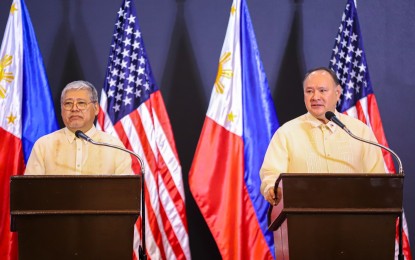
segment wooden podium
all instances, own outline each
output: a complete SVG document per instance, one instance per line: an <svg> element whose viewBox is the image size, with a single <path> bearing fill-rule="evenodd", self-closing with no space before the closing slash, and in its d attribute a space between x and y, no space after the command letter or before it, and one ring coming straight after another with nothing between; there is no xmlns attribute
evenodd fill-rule
<svg viewBox="0 0 415 260"><path fill-rule="evenodd" d="M132 259L134 226L136 220L140 213L140 177L135 175L113 176L104 175L98 176L50 176L46 175L40 176L11 176L10 198L11 224L11 230L18 233L18 249L19 259Z"/></svg>
<svg viewBox="0 0 415 260"><path fill-rule="evenodd" d="M396 222L402 211L403 185L403 176L387 174L290 174L281 174L274 186L282 188L282 199L278 205L270 208L268 213L269 229L273 231L277 258L279 260L292 260L315 259L322 260L351 259L355 260L364 259L389 260L394 259L395 249Z"/></svg>

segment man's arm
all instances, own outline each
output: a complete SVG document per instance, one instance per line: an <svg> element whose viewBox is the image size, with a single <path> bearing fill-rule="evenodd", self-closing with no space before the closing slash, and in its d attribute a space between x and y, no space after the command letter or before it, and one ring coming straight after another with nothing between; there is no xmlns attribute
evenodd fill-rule
<svg viewBox="0 0 415 260"><path fill-rule="evenodd" d="M274 186L277 179L281 173L288 171L288 163L289 159L288 152L286 144L286 140L283 134L279 131L277 131L272 138L265 155L264 160L262 166L260 170L261 184L261 192L267 201L275 205L279 200L281 196L277 196L280 194L274 194Z"/></svg>
<svg viewBox="0 0 415 260"><path fill-rule="evenodd" d="M46 174L45 164L44 161L44 154L42 153L41 144L41 140L39 139L34 145L28 160L25 171L24 175L42 175Z"/></svg>
<svg viewBox="0 0 415 260"><path fill-rule="evenodd" d="M118 152L122 152L117 155L116 161L116 165L115 174L118 175L129 175L133 174L132 167L132 160L130 154L120 151Z"/></svg>
<svg viewBox="0 0 415 260"><path fill-rule="evenodd" d="M116 149L114 149L115 155L114 153L115 159L115 170L114 174L119 175L129 175L133 174L132 167L132 158L130 154L124 151ZM116 139L114 144L121 147L126 148L120 140Z"/></svg>
<svg viewBox="0 0 415 260"><path fill-rule="evenodd" d="M365 151L365 163L366 161L365 168L366 166L365 172L370 173L386 173L385 163L382 152L382 149L374 145L369 145L369 143L366 147L368 148ZM365 133L365 134L364 138L371 141L375 143L378 143L375 136L373 132L369 127Z"/></svg>

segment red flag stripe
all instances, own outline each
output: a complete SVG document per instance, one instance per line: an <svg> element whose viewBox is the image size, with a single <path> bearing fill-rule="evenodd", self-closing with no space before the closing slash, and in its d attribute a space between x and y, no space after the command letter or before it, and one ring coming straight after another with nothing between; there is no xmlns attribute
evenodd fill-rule
<svg viewBox="0 0 415 260"><path fill-rule="evenodd" d="M159 227L159 221L157 217L156 213L154 209L159 210L159 204L153 205L156 204L151 202L151 198L153 198L156 196L150 196L149 189L148 191L148 186L155 187L147 184L148 183L149 183L147 178L146 181L145 189L146 203L146 221L147 219L146 228L146 237L148 237L150 232L156 244L152 246L157 246L158 250L160 253L161 259L167 259L166 257L165 248L166 244L164 243L165 239L163 239L163 233L161 229Z"/></svg>
<svg viewBox="0 0 415 260"><path fill-rule="evenodd" d="M164 131L162 131L161 126L157 113L153 113L154 117L154 121L156 132L156 137L158 145L158 149L160 156L159 167L165 171L161 175L163 182L166 187L168 191L170 196L175 203L171 204L165 204L164 207L171 205L175 205L176 209L180 214L180 218L186 233L188 232L187 225L187 219L185 213L185 200L183 183L181 177L181 168L177 160L174 160L175 153L172 149L168 142L165 142L165 138ZM165 158L168 158L167 163Z"/></svg>
<svg viewBox="0 0 415 260"><path fill-rule="evenodd" d="M135 123L130 128L128 137L123 124L128 124L128 118L124 118L123 123L119 122L114 127L120 137L120 139L125 141L124 145L138 154L144 154L143 160L146 165L150 165L150 169L155 167L154 156L148 156L152 154L152 150L149 146L149 142L147 142L145 134L142 130L142 126L141 119L137 111L133 111L129 116ZM148 182L155 182L153 178L150 179L150 176L154 177L152 171L148 169L145 169L146 173L150 172L150 174L145 174L145 195L146 217L147 221L146 226L146 238L150 236L155 244L149 243L150 241L146 240L146 247L151 248L157 247L157 251L159 251L164 260L165 256L164 248L161 248L157 245L162 245L163 241L156 214L154 208L159 209L158 202L154 206L154 202L150 202L151 198L158 200L157 196L150 196L148 189ZM153 187L150 194L155 194L157 191L153 189L157 186L151 183L149 187ZM128 138L133 138L135 144L133 148L131 145L132 141ZM130 130L135 128L135 131Z"/></svg>
<svg viewBox="0 0 415 260"><path fill-rule="evenodd" d="M1 172L0 177L0 194L1 198L4 198L0 204L0 259L17 259L17 246L16 233L10 232L10 201L9 197L10 185L10 177L24 172L24 165L22 145L20 138L16 137L16 136L0 127L0 168Z"/></svg>
<svg viewBox="0 0 415 260"><path fill-rule="evenodd" d="M144 42L139 31L138 20L133 21L125 18L126 15L137 18L133 2L124 1L118 13L117 23L114 28L113 42L111 46L107 72L100 103L104 111L99 114L98 122L104 130L120 137L127 148L142 156L144 163L145 187L144 191L146 195L145 204L147 220L145 224L146 230L146 246L148 250L149 258L160 259L180 258L180 254L185 258L191 258L188 237L184 192L181 169L167 113L159 89L154 81L144 46ZM132 66L123 66L118 61L125 58L120 54L129 51L138 58L125 60ZM139 44L139 48L130 48L130 45L122 44L123 39L128 39ZM134 173L139 173L139 166L134 159L133 168ZM133 28L137 33L133 36L129 33L127 28ZM114 128L111 122L118 122ZM129 75L128 81L123 75ZM122 96L125 102L120 102ZM135 241L139 241L136 235Z"/></svg>
<svg viewBox="0 0 415 260"><path fill-rule="evenodd" d="M158 151L162 158L166 158L165 162L165 166L169 169L169 178L171 178L175 185L174 189L179 192L180 198L177 202L184 205L185 197L184 192L184 188L181 176L181 167L178 160L176 160L177 155L175 151L172 147L169 142L166 141L166 137L165 133L162 128L162 124L159 119L159 118L153 109L155 130L156 134L155 134L157 145Z"/></svg>
<svg viewBox="0 0 415 260"><path fill-rule="evenodd" d="M182 238L187 232L187 224L185 212L184 202L181 195L175 187L175 183L172 181L171 174L165 166L163 156L159 156L159 161L157 162L155 156L146 156L146 161L150 168L160 168L160 174L152 173L154 178L156 179L161 176L163 178L163 182L158 184L159 188L159 192L168 189L168 195L160 200L162 206L158 205L157 208L165 214L160 216L165 216L165 218L161 220L160 226L164 227L167 239L164 244L166 244L170 239L170 243L176 254L182 258L185 256L182 249L177 247L178 243L185 247L186 240L182 241L177 238L176 233ZM141 153L146 155L151 154L153 149L148 141L142 118L150 118L145 116L145 114L150 115L142 110L143 105L139 110L142 115L141 117L137 111L132 112L129 117L122 120L122 124L116 124L114 128L123 142L131 149L131 141L126 136L130 137L135 136L131 131L126 134L125 129L135 129L134 133L142 133L138 135L139 142L135 139L133 143L140 143L142 147L146 147L142 151L136 147L135 152ZM178 216L172 219L181 219L183 223L170 223L165 212L165 207L170 207L168 210L170 216L174 216ZM183 225L184 229L180 228L175 230L171 227ZM153 232L158 233L160 229L155 229L151 225L151 230L156 230ZM172 206L176 206L177 207L172 209ZM167 187L163 186L167 183ZM176 200L176 204L172 202ZM133 124L130 122L136 122Z"/></svg>
<svg viewBox="0 0 415 260"><path fill-rule="evenodd" d="M360 120L371 128L373 128L370 121L371 116L368 109L368 98L367 96L363 98L362 98L358 101L356 105L359 106L362 115L361 116L362 118ZM371 95L370 93L369 95Z"/></svg>
<svg viewBox="0 0 415 260"><path fill-rule="evenodd" d="M374 94L369 94L367 97L360 100L356 103L356 106L351 108L344 113L358 118L372 128L373 131L378 142L379 143L387 147L388 145L381 120L380 114L378 108L376 99ZM403 233L402 231L403 253L406 260L411 260L412 258L408 236L407 237L408 232L405 215L403 213ZM383 155L388 172L392 173L396 173L395 167L393 161L392 155L386 150L382 149ZM399 241L399 230L398 219L396 224L395 247L398 251ZM365 116L363 111L367 111Z"/></svg>
<svg viewBox="0 0 415 260"><path fill-rule="evenodd" d="M163 129L163 134L168 142L177 161L179 163L179 159L176 151L177 151L174 140L173 133L170 126L171 126L170 122L165 106L164 102L162 98L161 93L160 91L156 91L151 97L152 107L154 115L157 115L160 123L159 124L160 129Z"/></svg>
<svg viewBox="0 0 415 260"><path fill-rule="evenodd" d="M180 247L176 249L176 245L181 243L181 240L177 240L176 232L182 237L187 234L187 229L185 211L184 202L176 186L171 177L171 175L165 163L164 158L169 158L162 156L162 153L157 153L160 154L158 158L146 156L147 161L151 169L158 169L153 174L154 179L159 181L154 187L159 187L158 191L159 199L157 203L162 205L159 208L160 213L162 213L166 216L165 212L166 208L175 223L170 223L169 218L162 219L160 226L164 227L167 237L171 238L170 243L176 251L184 253ZM141 119L146 117L144 111L147 109L139 109L141 116L134 112L129 115L134 123L135 122L134 126L139 134L140 142L145 147L144 152L145 156L149 154L150 146ZM155 127L157 133L157 120L156 114L153 114L153 118ZM184 226L184 229L180 228L175 231L172 227L174 226ZM181 219L181 223L177 220ZM156 140L158 135L156 133ZM182 244L183 247L186 244Z"/></svg>
<svg viewBox="0 0 415 260"><path fill-rule="evenodd" d="M189 182L192 193L215 239L221 254L224 259L273 259L271 251L263 249L268 247L261 231L253 209L251 203L246 186L244 185L243 174L244 169L243 144L241 137L231 133L208 117L206 117L202 130L189 177ZM195 175L203 171L203 177ZM206 165L211 165L215 162L214 166L206 167ZM242 201L245 203L234 203L237 201ZM227 174L217 175L218 172ZM209 197L209 201L204 199Z"/></svg>
<svg viewBox="0 0 415 260"><path fill-rule="evenodd" d="M373 129L375 136L379 143L387 147L389 147L383 127L375 95L368 95L368 110L371 116L370 119L371 125ZM392 173L396 172L392 156L388 151L382 150L385 162L390 173Z"/></svg>
<svg viewBox="0 0 415 260"><path fill-rule="evenodd" d="M179 217L182 221L182 224L185 224L184 227L187 233L187 223L186 219L183 195L179 191L178 187L182 186L183 184L177 180L175 181L172 175L170 170L166 166L164 158L172 158L168 156L173 155L172 151L169 153L164 150L170 150L164 146L163 149L157 149L158 153L161 155L157 158L154 157L150 158L147 157L147 161L149 161L150 169L157 169L163 173L158 175L163 179L163 186L167 190L169 195L169 199L162 200L163 206L166 207L173 205L177 208L174 212L175 217ZM137 133L143 133L140 135L140 142L143 146L144 143L146 148L142 151L145 155L149 154L150 149L150 145L147 138L147 132L144 128L144 124L141 120L146 117L145 109L140 109L141 117L138 113L134 112L130 114L131 121L135 122L134 126ZM157 143L163 143L163 136L159 138L157 132L160 131L155 130L157 139L162 139ZM155 117L154 124L158 130L157 123L157 117ZM178 165L174 162L170 162L171 165ZM156 173L153 173L155 179L157 179ZM163 152L168 155L163 156ZM175 166L176 169L181 167ZM175 214L179 214L176 216Z"/></svg>
<svg viewBox="0 0 415 260"><path fill-rule="evenodd" d="M130 113L129 117L133 123L129 129L135 129L134 134L132 130L129 134L129 137L137 136L134 141L135 145L133 149L135 152L143 154L145 158L142 158L149 167L145 169L146 175L145 173L146 210L147 218L152 235L157 245L164 245L161 231L159 227L159 222L155 213L155 212L161 209L158 196L150 196L150 194L158 194L157 186L155 183L157 178L156 174L150 169L157 169L157 164L155 160L152 147L148 141L146 133L142 123L141 118L137 110ZM164 248L159 247L160 253L165 259L165 255ZM123 122L123 124L130 124L126 121L131 121L126 118ZM150 192L149 194L148 188L150 186ZM124 126L121 127L125 130ZM139 107L142 108L143 106Z"/></svg>
<svg viewBox="0 0 415 260"><path fill-rule="evenodd" d="M157 160L155 157L155 165L150 168L155 170L156 165L159 170L164 169L160 177L163 178L163 183L168 191L169 197L172 199L166 200L162 200L163 205L165 208L172 205L176 206L176 211L170 212L174 214L174 219L178 219L175 217L180 217L182 223L174 223L177 224L183 225L184 230L187 234L187 222L185 212L185 207L183 183L181 180L181 168L178 161L174 160L176 154L169 144L166 140L166 135L164 135L164 131L161 131L159 120L160 117L156 113L152 113L153 117L154 130L155 134L153 135L156 143L157 143L157 147L153 148L159 156ZM148 110L139 108L140 117L136 114L131 114L131 118L133 122L137 122L136 127L139 125L137 129L137 133L144 132L147 134L149 129L143 129L146 123L141 121L144 118L150 119ZM151 138L140 138L141 143ZM176 213L180 215L175 216ZM165 160L166 157L169 160ZM182 230L180 227L179 231Z"/></svg>
<svg viewBox="0 0 415 260"><path fill-rule="evenodd" d="M357 118L366 124L371 128L374 133L378 143L388 147L388 144L384 133L379 111L377 107L376 99L373 94L369 94L366 98L363 98L356 103L356 106L352 107L344 113L356 118ZM395 167L393 161L392 155L386 150L382 149L382 151L385 162L388 172L393 173L395 172Z"/></svg>
<svg viewBox="0 0 415 260"><path fill-rule="evenodd" d="M410 249L409 251L410 245L409 240L407 236L407 232L408 232L406 224L406 219L403 223L403 231L405 232L402 232L402 247L403 253L406 259L407 260L412 260L412 255ZM396 224L396 236L395 238L396 244L395 246L396 250L399 249L399 219L397 219ZM405 217L403 213L403 217L405 220Z"/></svg>
<svg viewBox="0 0 415 260"><path fill-rule="evenodd" d="M364 113L364 104L361 103L365 103L361 101L366 99L367 98L363 98L356 102L355 108L356 107L357 114L357 118L365 124L370 126L369 124L369 120L367 120L367 114Z"/></svg>
<svg viewBox="0 0 415 260"><path fill-rule="evenodd" d="M165 248L165 252L166 251L172 250L174 254L177 259L185 259L185 255L182 249L182 246L179 241L169 220L164 207L162 205L159 210L160 216L162 220L161 226L162 225L163 225L165 232L166 239L165 243L162 244L165 245L165 246L169 244L170 246L169 248ZM170 254L169 259L171 259L171 255Z"/></svg>

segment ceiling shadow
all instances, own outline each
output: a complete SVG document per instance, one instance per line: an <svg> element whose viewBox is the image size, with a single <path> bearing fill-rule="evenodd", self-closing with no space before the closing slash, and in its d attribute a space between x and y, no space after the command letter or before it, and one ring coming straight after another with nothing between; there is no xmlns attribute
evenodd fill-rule
<svg viewBox="0 0 415 260"><path fill-rule="evenodd" d="M293 19L289 33L289 35L284 54L278 75L276 86L273 93L273 97L275 101L276 110L278 114L278 118L281 125L290 120L307 112L304 104L303 97L302 80L305 73L305 66L303 50L303 42L302 37L303 33L302 20L302 1L294 1L294 10Z"/></svg>
<svg viewBox="0 0 415 260"><path fill-rule="evenodd" d="M87 29L85 19L82 10L86 10L88 8L81 6L85 4L85 0L73 0L71 1L74 6L74 30L76 33L74 36L78 47L83 49L80 49L80 54L74 45L74 50L77 55L73 57L75 63L78 67L78 70L76 70L72 73L67 75L69 80L68 82L76 80L85 80L91 82L96 88L98 93L100 94L104 82L105 72L106 65L104 68L98 63L96 47L91 39L91 33ZM78 60L80 56L87 56L87 59L83 58L82 63ZM85 78L83 71L87 71L88 78ZM111 49L110 48L110 43L108 42L107 50ZM97 78L100 82L94 82ZM95 69L86 69L88 68L97 68ZM100 71L102 67L102 71Z"/></svg>
<svg viewBox="0 0 415 260"><path fill-rule="evenodd" d="M71 6L72 1L62 1L62 18L55 37L47 67L48 67L49 82L50 82L56 113L60 115L60 96L62 90L67 83L76 79L83 79L84 76L82 71L81 64L74 40L75 36L71 30L70 18ZM64 126L61 116L57 116L59 125Z"/></svg>

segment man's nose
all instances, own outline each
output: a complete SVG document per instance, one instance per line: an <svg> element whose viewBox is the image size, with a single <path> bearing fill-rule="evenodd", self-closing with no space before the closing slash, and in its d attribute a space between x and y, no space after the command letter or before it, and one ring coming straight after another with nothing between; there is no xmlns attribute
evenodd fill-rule
<svg viewBox="0 0 415 260"><path fill-rule="evenodd" d="M79 111L79 109L77 105L77 103L74 103L72 107L71 111Z"/></svg>
<svg viewBox="0 0 415 260"><path fill-rule="evenodd" d="M313 100L317 100L320 99L320 93L317 91L312 94L312 98Z"/></svg>

